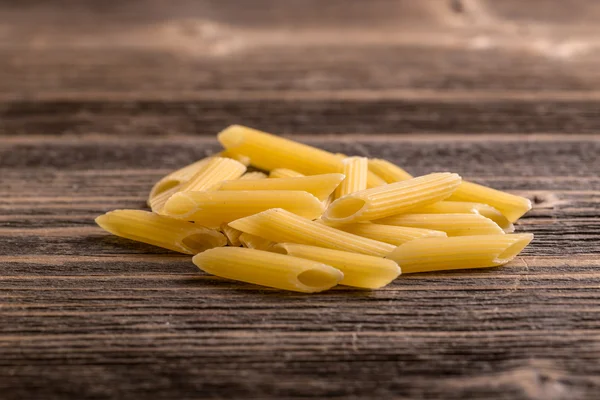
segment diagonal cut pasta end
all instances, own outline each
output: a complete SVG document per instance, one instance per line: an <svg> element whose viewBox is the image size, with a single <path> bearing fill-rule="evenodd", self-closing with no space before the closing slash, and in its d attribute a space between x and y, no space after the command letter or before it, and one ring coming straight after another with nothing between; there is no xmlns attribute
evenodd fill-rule
<svg viewBox="0 0 600 400"><path fill-rule="evenodd" d="M185 192L179 192L181 193L176 193L169 198L164 205L160 213L174 218L183 219L187 218L190 214L191 216L197 208L196 202Z"/></svg>
<svg viewBox="0 0 600 400"><path fill-rule="evenodd" d="M507 247L502 250L499 254L497 254L493 261L494 265L501 265L505 264L509 262L521 252L533 239L534 235L530 233L525 234L514 234L505 236L512 238L512 242L507 242Z"/></svg>
<svg viewBox="0 0 600 400"><path fill-rule="evenodd" d="M222 247L227 245L227 240L225 236L218 231L198 226L198 232L189 235L181 239L180 244L188 254L197 254L216 247Z"/></svg>
<svg viewBox="0 0 600 400"><path fill-rule="evenodd" d="M327 209L323 217L324 221L328 221L342 223L350 218L354 219L359 218L366 208L367 202L362 199L349 196L345 196L333 202Z"/></svg>
<svg viewBox="0 0 600 400"><path fill-rule="evenodd" d="M336 286L344 277L343 273L337 269L324 264L320 266L311 268L299 273L296 277L296 285L299 290L312 293L324 291Z"/></svg>
<svg viewBox="0 0 600 400"><path fill-rule="evenodd" d="M183 182L177 179L167 178L156 183L151 190L147 204L150 206L151 204L151 199L152 199L161 194L177 186Z"/></svg>

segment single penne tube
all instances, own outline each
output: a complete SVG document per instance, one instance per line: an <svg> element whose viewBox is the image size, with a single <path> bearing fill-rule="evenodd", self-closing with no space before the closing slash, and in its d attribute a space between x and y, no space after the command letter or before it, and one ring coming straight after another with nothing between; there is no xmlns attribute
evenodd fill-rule
<svg viewBox="0 0 600 400"><path fill-rule="evenodd" d="M301 177L252 180L237 180L225 181L218 186L218 190L222 191L241 190L290 190L305 191L311 193L321 201L327 199L328 197L344 179L344 175L336 173L324 174Z"/></svg>
<svg viewBox="0 0 600 400"><path fill-rule="evenodd" d="M368 163L368 167L370 171L371 171L381 178L387 183L393 183L406 180L414 178L410 174L403 169L390 162L386 160L380 159L369 159Z"/></svg>
<svg viewBox="0 0 600 400"><path fill-rule="evenodd" d="M338 198L342 197L348 194L360 191L367 189L368 165L368 159L364 157L349 157L342 160L342 165L343 167L342 172L345 176L345 178L337 188L335 192L335 197Z"/></svg>
<svg viewBox="0 0 600 400"><path fill-rule="evenodd" d="M410 227L387 225L372 223L356 223L352 224L335 225L334 228L359 236L391 244L397 246L412 240L429 237L447 237L446 233L442 231Z"/></svg>
<svg viewBox="0 0 600 400"><path fill-rule="evenodd" d="M247 233L242 233L240 237L240 241L244 247L249 248L261 250L268 250L277 243L258 236Z"/></svg>
<svg viewBox="0 0 600 400"><path fill-rule="evenodd" d="M300 191L212 191L208 192L185 192L177 193L168 200L161 212L165 215L175 218L194 222L212 228L218 228L221 224L226 223L273 208L281 208L306 218L313 219L317 218L323 213L323 205L317 198L308 192Z"/></svg>
<svg viewBox="0 0 600 400"><path fill-rule="evenodd" d="M236 247L238 247L242 245L240 238L242 232L231 227L229 227L227 223L223 223L222 225L221 223L220 229L226 237L228 242L228 245Z"/></svg>
<svg viewBox="0 0 600 400"><path fill-rule="evenodd" d="M268 171L280 168L290 169L305 175L313 175L329 173L338 173L342 171L342 160L336 155L327 151L240 125L233 125L218 133L218 141L231 153L244 155L249 157L253 166ZM373 174L368 174L368 187L375 187L385 182Z"/></svg>
<svg viewBox="0 0 600 400"><path fill-rule="evenodd" d="M458 201L464 201L482 203L487 204L495 208L505 216L511 224L517 220L532 208L531 201L526 198L504 192L481 185L470 182L463 182L457 189L447 200Z"/></svg>
<svg viewBox="0 0 600 400"><path fill-rule="evenodd" d="M117 236L141 242L187 254L196 254L211 248L227 245L227 239L220 232L191 223L170 218L146 211L138 210L114 210L96 218L95 222L103 229Z"/></svg>
<svg viewBox="0 0 600 400"><path fill-rule="evenodd" d="M210 159L210 157L208 157L195 162L170 173L159 180L152 188L148 198L148 206L150 204L151 199L164 192L186 182L196 174Z"/></svg>
<svg viewBox="0 0 600 400"><path fill-rule="evenodd" d="M243 175L238 179L240 180L251 180L266 179L267 177L268 176L264 173L259 171L251 171L253 172L248 172Z"/></svg>
<svg viewBox="0 0 600 400"><path fill-rule="evenodd" d="M490 219L500 226L506 233L510 233L514 232L514 225L507 220L505 216L493 207L486 204L470 202L454 201L443 201L416 209L411 211L411 213L422 214L441 214L464 213L469 213L478 214Z"/></svg>
<svg viewBox="0 0 600 400"><path fill-rule="evenodd" d="M253 249L234 247L227 247L209 250L199 254L193 258L193 263L204 272L225 278L279 289L310 293L324 291L338 284L343 278L343 272L328 265L310 260L264 251Z"/></svg>
<svg viewBox="0 0 600 400"><path fill-rule="evenodd" d="M378 224L428 229L446 232L447 236L462 236L491 235L504 234L505 232L492 220L477 214L402 214L373 221Z"/></svg>
<svg viewBox="0 0 600 400"><path fill-rule="evenodd" d="M277 168L270 171L269 178L285 178L300 177L305 176L305 175L293 170L285 168Z"/></svg>
<svg viewBox="0 0 600 400"><path fill-rule="evenodd" d="M444 199L451 195L460 184L461 180L459 175L452 173L434 173L428 175L357 192L349 194L333 202L327 209L322 217L326 222L337 223L352 223L373 220L407 212L412 209L435 203Z"/></svg>
<svg viewBox="0 0 600 400"><path fill-rule="evenodd" d="M218 140L226 149L249 157L252 165L260 169L270 171L276 168L284 168L293 170L306 175L311 175L327 173L338 173L341 169L341 161L332 153L310 146L243 126L233 125L218 133Z"/></svg>
<svg viewBox="0 0 600 400"><path fill-rule="evenodd" d="M212 157L186 182L167 190L151 199L150 204L152 211L160 213L165 204L170 197L176 193L180 192L199 191L203 191L208 190L226 180L235 179L239 178L246 171L246 167L242 164L234 159L218 157Z"/></svg>
<svg viewBox="0 0 600 400"><path fill-rule="evenodd" d="M375 289L385 286L395 279L400 275L401 270L395 262L389 259L313 246L289 243L279 243L270 248L270 251L274 252L311 260L326 264L338 269L344 274L344 278L338 284L362 288Z"/></svg>
<svg viewBox="0 0 600 400"><path fill-rule="evenodd" d="M441 238L431 238L414 240L399 246L387 257L401 265L403 274L444 270L493 267L508 263L528 245L533 238L533 234L504 234L502 235L467 236Z"/></svg>
<svg viewBox="0 0 600 400"><path fill-rule="evenodd" d="M275 208L230 222L230 226L243 232L248 233L276 242L284 242L304 244L376 256L384 256L392 251L396 246L347 233L321 223L313 221L280 208Z"/></svg>

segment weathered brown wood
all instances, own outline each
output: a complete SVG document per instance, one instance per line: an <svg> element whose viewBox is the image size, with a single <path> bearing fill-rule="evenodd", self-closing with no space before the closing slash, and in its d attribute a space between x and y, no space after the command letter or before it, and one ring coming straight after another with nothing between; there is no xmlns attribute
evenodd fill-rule
<svg viewBox="0 0 600 400"><path fill-rule="evenodd" d="M162 135L170 133L195 134L214 134L232 122L241 122L270 131L284 133L376 133L380 132L421 133L534 133L538 132L561 133L594 133L600 129L597 112L600 101L542 100L533 101L509 100L481 100L476 97L464 100L406 99L335 99L297 100L283 96L277 99L229 100L207 99L192 101L40 101L18 101L5 103L1 115L0 134L80 134L88 132L99 132L118 135Z"/></svg>
<svg viewBox="0 0 600 400"><path fill-rule="evenodd" d="M143 207L145 196L153 181L169 170L219 149L215 140L207 137L123 138L96 135L64 136L5 137L0 146L0 168L3 186L9 189L0 202L0 383L4 398L107 398L141 396L153 398L316 397L389 398L395 397L532 399L553 398L595 399L600 391L600 294L600 229L597 204L600 193L597 160L600 142L595 135L471 136L295 136L300 140L334 151L390 158L417 174L450 168L476 181L532 197L535 209L518 224L517 230L536 233L536 240L514 262L502 268L405 276L386 288L372 292L341 288L313 296L285 293L213 277L198 272L188 257L107 235L93 225L94 215L118 207Z"/></svg>
<svg viewBox="0 0 600 400"><path fill-rule="evenodd" d="M451 0L327 0L251 1L223 0L51 1L0 2L0 381L0 399L196 399L200 398L505 399L600 399L600 124L598 113L600 102L600 3L592 0ZM93 217L115 208L143 208L150 185L167 172L219 150L214 134L231 123L246 124L338 152L387 158L415 174L452 169L471 180L532 198L535 208L517 224L517 231L535 233L534 243L510 264L500 268L403 276L385 289L370 292L340 287L312 297L229 281L200 273L187 256L111 236L94 226Z"/></svg>

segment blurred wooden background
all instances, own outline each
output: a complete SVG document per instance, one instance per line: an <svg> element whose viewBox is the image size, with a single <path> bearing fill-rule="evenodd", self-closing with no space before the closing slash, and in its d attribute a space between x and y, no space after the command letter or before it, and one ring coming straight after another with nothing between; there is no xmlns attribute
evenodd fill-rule
<svg viewBox="0 0 600 400"><path fill-rule="evenodd" d="M600 1L594 0L230 0L130 1L0 0L0 334L0 399L196 399L200 398L505 399L565 400L600 399ZM288 136L335 152L387 158L417 175L444 170L456 171L468 179L531 198L535 208L517 224L517 231L536 234L531 246L506 267L402 276L386 288L371 292L341 287L309 297L221 279L200 273L186 256L108 235L93 224L94 217L114 208L143 208L150 186L165 173L219 150L213 134L234 122Z"/></svg>
<svg viewBox="0 0 600 400"><path fill-rule="evenodd" d="M598 131L598 102L600 98L600 2L591 0L498 0L324 0L222 0L46 1L25 0L0 4L0 133L55 134L97 132L133 135L174 133L211 134L234 121L282 133L409 133L588 133Z"/></svg>

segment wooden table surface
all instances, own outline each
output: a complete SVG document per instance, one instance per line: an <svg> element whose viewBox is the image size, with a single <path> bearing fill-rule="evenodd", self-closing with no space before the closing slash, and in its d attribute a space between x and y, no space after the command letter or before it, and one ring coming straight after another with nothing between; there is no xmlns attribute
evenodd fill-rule
<svg viewBox="0 0 600 400"><path fill-rule="evenodd" d="M30 1L0 3L0 399L119 399L263 398L600 399L600 3L592 0L480 1L344 0L174 1ZM535 207L516 228L537 235L531 246L506 267L404 276L380 291L362 291L342 287L317 295L286 293L208 276L198 271L187 256L107 235L94 225L93 217L115 208L141 208L151 184L170 170L218 150L214 134L231 123L246 124L331 150L390 159L415 174L449 169L469 179L531 198Z"/></svg>

